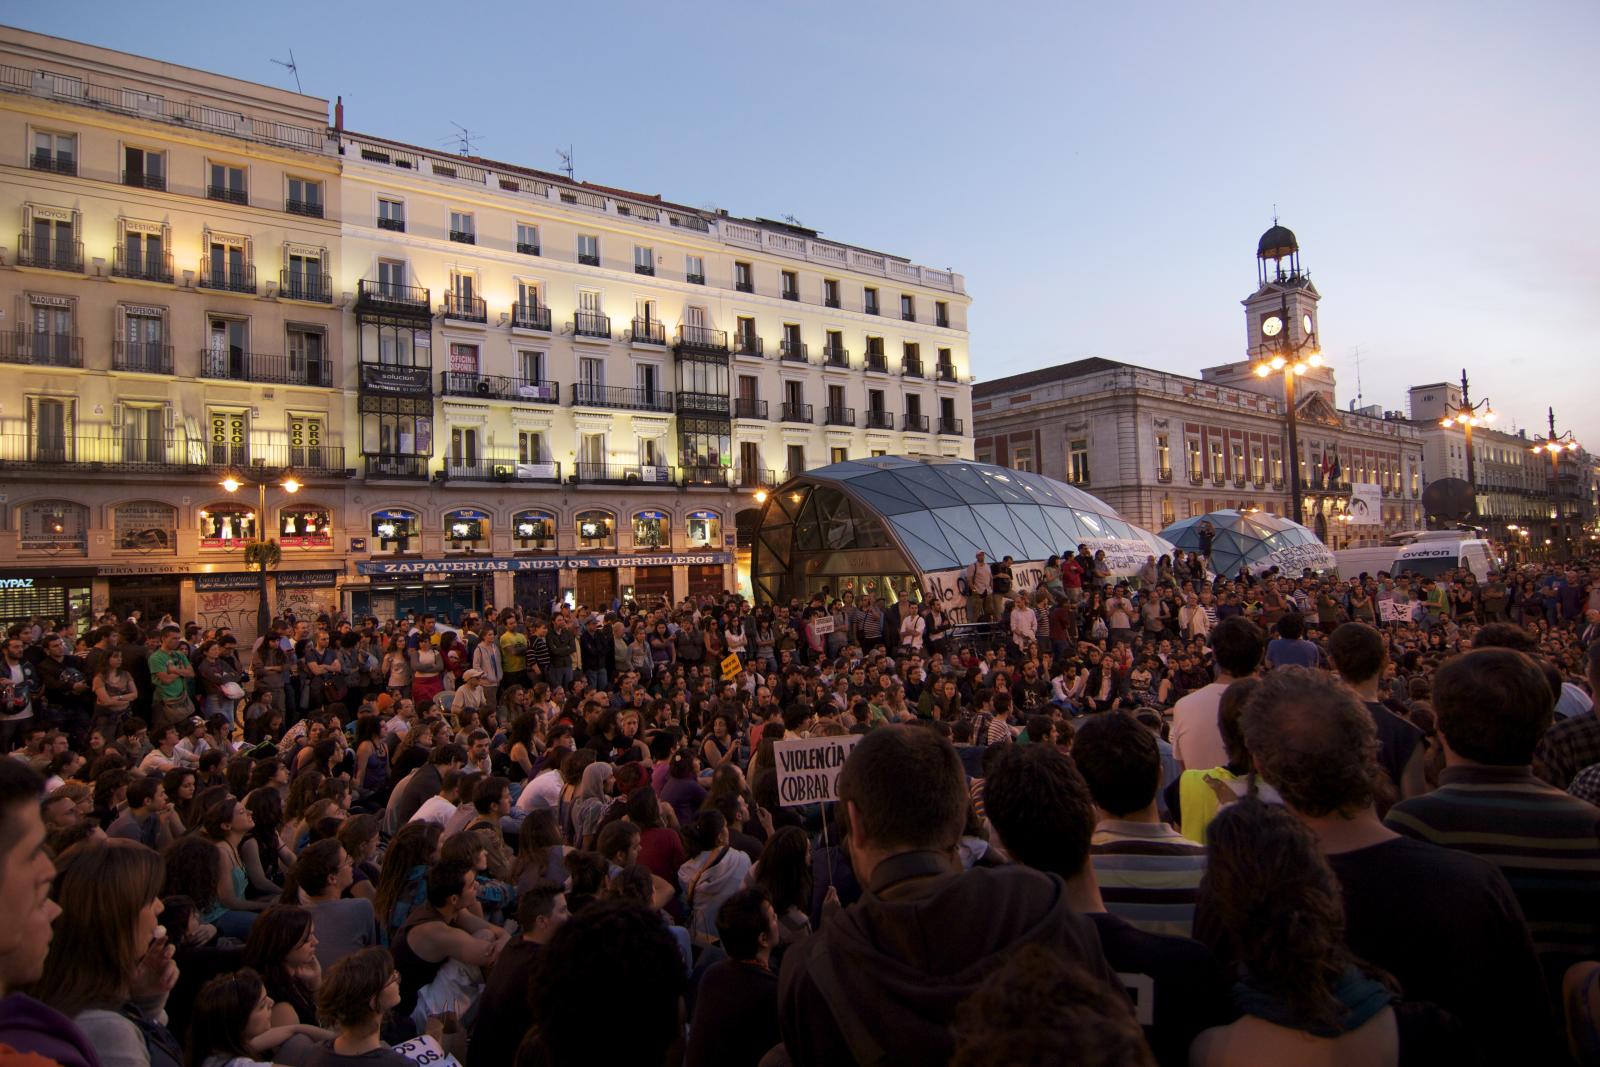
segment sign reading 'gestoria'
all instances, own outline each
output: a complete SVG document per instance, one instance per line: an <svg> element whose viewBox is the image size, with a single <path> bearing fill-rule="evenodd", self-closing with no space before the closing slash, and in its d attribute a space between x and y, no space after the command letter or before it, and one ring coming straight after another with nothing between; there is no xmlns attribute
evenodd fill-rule
<svg viewBox="0 0 1600 1067"><path fill-rule="evenodd" d="M598 569L626 567L686 565L725 565L732 562L732 554L723 553L586 556L553 556L507 559L376 560L356 563L357 574L375 576L388 576L514 572L571 569Z"/></svg>

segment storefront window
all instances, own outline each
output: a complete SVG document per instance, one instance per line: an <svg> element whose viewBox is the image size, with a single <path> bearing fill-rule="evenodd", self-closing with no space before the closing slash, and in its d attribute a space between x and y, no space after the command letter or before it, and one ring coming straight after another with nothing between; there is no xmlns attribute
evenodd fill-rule
<svg viewBox="0 0 1600 1067"><path fill-rule="evenodd" d="M686 524L686 544L689 549L704 548L719 548L722 543L721 519L718 513L711 511L697 511L689 513Z"/></svg>
<svg viewBox="0 0 1600 1067"><path fill-rule="evenodd" d="M282 508L279 514L279 541L281 546L287 548L320 548L331 547L331 510L315 505Z"/></svg>
<svg viewBox="0 0 1600 1067"><path fill-rule="evenodd" d="M670 542L670 517L664 512L651 510L636 513L633 518L633 543L636 550L658 550L668 547Z"/></svg>
<svg viewBox="0 0 1600 1067"><path fill-rule="evenodd" d="M554 515L543 511L524 511L516 514L512 521L512 536L517 549L528 551L554 551L556 547L556 521Z"/></svg>
<svg viewBox="0 0 1600 1067"><path fill-rule="evenodd" d="M610 549L615 547L615 520L611 513L603 511L583 511L576 516L577 539L579 548L585 550Z"/></svg>
<svg viewBox="0 0 1600 1067"><path fill-rule="evenodd" d="M200 548L205 549L242 547L246 542L255 538L257 533L256 516L253 510L240 505L224 502L202 509L197 512L200 536Z"/></svg>
<svg viewBox="0 0 1600 1067"><path fill-rule="evenodd" d="M414 550L413 546L420 547L420 516L415 512L404 509L387 509L374 512L371 521L371 534L376 546L374 551L382 553L402 553Z"/></svg>
<svg viewBox="0 0 1600 1067"><path fill-rule="evenodd" d="M448 546L454 550L476 550L488 547L489 529L489 517L487 513L474 509L456 509L445 513L444 520L445 535Z"/></svg>
<svg viewBox="0 0 1600 1067"><path fill-rule="evenodd" d="M66 552L81 555L86 552L86 538L88 523L88 510L81 505L66 501L43 501L26 505L19 510L20 549L58 553Z"/></svg>
<svg viewBox="0 0 1600 1067"><path fill-rule="evenodd" d="M113 511L114 543L118 549L153 554L174 554L176 550L176 509L169 505L152 501L140 501L117 506Z"/></svg>

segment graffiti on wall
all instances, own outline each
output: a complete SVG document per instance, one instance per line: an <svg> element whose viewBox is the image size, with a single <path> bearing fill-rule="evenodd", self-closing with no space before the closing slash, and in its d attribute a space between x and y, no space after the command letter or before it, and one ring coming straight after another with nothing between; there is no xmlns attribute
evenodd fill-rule
<svg viewBox="0 0 1600 1067"><path fill-rule="evenodd" d="M241 644L246 646L255 639L258 609L260 604L259 593L253 590L220 590L196 592L196 620L202 628L229 627Z"/></svg>

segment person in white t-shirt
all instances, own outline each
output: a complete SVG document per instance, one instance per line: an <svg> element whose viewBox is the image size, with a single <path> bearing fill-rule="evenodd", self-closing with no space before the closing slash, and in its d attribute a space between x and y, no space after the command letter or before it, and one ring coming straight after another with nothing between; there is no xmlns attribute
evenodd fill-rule
<svg viewBox="0 0 1600 1067"><path fill-rule="evenodd" d="M442 775L440 793L425 800L409 821L414 822L430 822L445 828L452 816L463 806L471 809L471 804L461 804L461 787L464 776L460 770L449 770Z"/></svg>
<svg viewBox="0 0 1600 1067"><path fill-rule="evenodd" d="M1212 683L1183 697L1174 705L1171 737L1175 758L1184 769L1207 769L1227 765L1228 759L1218 720L1221 695L1233 681L1253 675L1260 666L1266 646L1265 633L1254 623L1240 616L1220 621L1209 636L1218 675Z"/></svg>

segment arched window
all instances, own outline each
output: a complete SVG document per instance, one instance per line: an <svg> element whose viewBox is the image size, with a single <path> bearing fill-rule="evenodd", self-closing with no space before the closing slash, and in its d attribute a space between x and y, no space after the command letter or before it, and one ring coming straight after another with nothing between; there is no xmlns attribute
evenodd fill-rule
<svg viewBox="0 0 1600 1067"><path fill-rule="evenodd" d="M690 549L699 549L720 548L722 544L721 516L715 511L703 510L690 512L686 521L686 547Z"/></svg>
<svg viewBox="0 0 1600 1067"><path fill-rule="evenodd" d="M634 514L632 522L633 545L636 550L653 551L660 551L670 547L670 516L665 512L658 510L644 510Z"/></svg>
<svg viewBox="0 0 1600 1067"><path fill-rule="evenodd" d="M447 544L453 550L475 550L486 549L489 545L489 515L484 511L468 508L460 508L445 512L444 517L444 532Z"/></svg>
<svg viewBox="0 0 1600 1067"><path fill-rule="evenodd" d="M136 501L116 506L113 510L114 545L118 550L133 551L150 554L176 554L176 507L156 501Z"/></svg>
<svg viewBox="0 0 1600 1067"><path fill-rule="evenodd" d="M615 517L609 512L598 510L589 510L578 513L575 518L578 547L583 550L615 549Z"/></svg>
<svg viewBox="0 0 1600 1067"><path fill-rule="evenodd" d="M257 536L257 517L253 509L231 501L224 501L200 509L197 513L201 549L226 549L239 548Z"/></svg>
<svg viewBox="0 0 1600 1067"><path fill-rule="evenodd" d="M417 512L402 508L377 510L372 514L370 529L374 544L373 551L380 553L402 553L411 551L413 546L420 547L420 517Z"/></svg>
<svg viewBox="0 0 1600 1067"><path fill-rule="evenodd" d="M331 519L331 509L317 504L285 506L280 509L278 519L278 538L281 548L326 548L332 546Z"/></svg>
<svg viewBox="0 0 1600 1067"><path fill-rule="evenodd" d="M556 530L556 517L551 513L541 510L527 510L515 514L512 519L512 536L515 547L523 551L555 551L557 547Z"/></svg>
<svg viewBox="0 0 1600 1067"><path fill-rule="evenodd" d="M25 504L19 511L20 548L25 551L67 552L81 555L86 553L89 517L87 508L74 502L54 500Z"/></svg>

